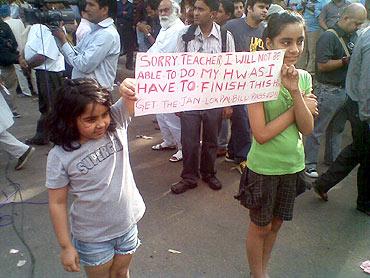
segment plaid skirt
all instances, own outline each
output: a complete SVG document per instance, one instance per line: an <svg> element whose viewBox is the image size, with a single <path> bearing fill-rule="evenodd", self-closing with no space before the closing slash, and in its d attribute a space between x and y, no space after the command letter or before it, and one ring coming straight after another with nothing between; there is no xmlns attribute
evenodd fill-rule
<svg viewBox="0 0 370 278"><path fill-rule="evenodd" d="M249 209L251 221L258 226L266 226L271 222L273 217L286 221L292 220L293 214L294 201L297 195L297 186L300 184L299 177L300 172L298 173L282 175L270 175L272 176L258 174L246 168L241 179L239 191L238 195L234 197L239 200L242 205Z"/></svg>

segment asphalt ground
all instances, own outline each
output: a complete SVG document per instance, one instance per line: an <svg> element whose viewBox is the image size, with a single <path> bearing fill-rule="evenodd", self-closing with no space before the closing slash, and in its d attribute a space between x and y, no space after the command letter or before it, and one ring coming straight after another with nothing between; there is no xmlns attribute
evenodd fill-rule
<svg viewBox="0 0 370 278"><path fill-rule="evenodd" d="M138 225L142 244L136 253L131 268L131 277L250 277L245 252L245 236L249 219L247 210L239 205L233 197L237 193L240 176L237 170L233 169L234 165L226 162L221 157L217 161L217 175L224 185L223 189L217 192L212 190L205 184L200 181L198 187L181 195L173 195L170 191L170 184L179 180L182 164L167 161L173 152L166 151L160 152L151 150L151 146L161 142L161 134L153 128L152 116L134 118L129 130L129 146L131 163L137 185L144 198L147 208L145 215ZM271 278L300 277L321 277L360 278L370 277L361 270L359 266L363 261L370 260L370 217L356 210L356 169L329 193L329 202L323 202L310 190L296 199L293 221L284 223L272 255L269 271ZM45 184L45 169L47 154L52 145L37 147L33 156L21 171L14 171L16 160L10 160L7 154L0 152L0 277L8 278L29 277L85 277L83 272L71 274L64 271L59 261L59 248L49 219ZM36 121L39 115L37 99L17 97L17 102L22 118L17 119L10 131L21 140L31 137L34 133ZM4 204L7 195L11 201L16 187L12 183L17 183L21 189L23 203ZM350 141L350 128L346 127L344 145ZM120 68L119 73L120 78L133 74ZM153 139L137 138L137 134L148 136ZM10 254L11 249L19 250L18 254ZM23 266L17 266L22 260L26 261ZM320 165L320 171L325 169L325 165ZM16 201L20 201L18 192Z"/></svg>

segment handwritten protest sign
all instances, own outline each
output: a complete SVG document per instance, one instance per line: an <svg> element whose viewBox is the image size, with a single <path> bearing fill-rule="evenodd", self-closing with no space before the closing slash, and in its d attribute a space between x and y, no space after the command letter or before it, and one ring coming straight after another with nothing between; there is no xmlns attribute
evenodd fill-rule
<svg viewBox="0 0 370 278"><path fill-rule="evenodd" d="M193 110L199 110L272 100L277 98L280 85L280 72L283 61L284 53L282 49L272 51L224 53L211 54L205 53L185 53L157 54L137 53L135 77L137 81L136 90L138 99L135 105L135 116L150 114L165 113Z"/></svg>

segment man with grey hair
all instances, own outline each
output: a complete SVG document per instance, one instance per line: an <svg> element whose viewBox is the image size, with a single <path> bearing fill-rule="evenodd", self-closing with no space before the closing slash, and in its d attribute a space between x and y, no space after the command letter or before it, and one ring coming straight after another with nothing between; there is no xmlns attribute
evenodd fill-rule
<svg viewBox="0 0 370 278"><path fill-rule="evenodd" d="M176 46L180 31L184 28L184 24L180 19L180 7L174 0L162 0L159 5L158 10L159 18L161 26L162 27L157 37L155 42L147 52L150 53L171 53L175 52ZM156 116L163 138L163 142L159 144L152 146L152 150L158 150L177 149L177 152L171 156L170 161L175 162L181 161L183 158L182 154L181 135L181 127L180 118L173 113L167 113L165 114L157 114ZM149 32L148 34L149 38L151 35Z"/></svg>
<svg viewBox="0 0 370 278"><path fill-rule="evenodd" d="M305 146L306 156L306 175L312 178L318 178L317 168L318 152L322 135L326 133L325 158L324 156L325 163L330 164L336 159L341 149L341 136L346 120L342 113L337 113L344 104L346 99L345 86L346 75L348 70L348 66L353 47L357 36L356 32L366 19L367 12L365 8L362 4L354 3L344 9L339 21L335 24L333 28L328 30L321 35L317 43L316 54L316 77L317 83L315 89L315 93L318 99L319 116L315 120L315 126L311 135L307 138Z"/></svg>

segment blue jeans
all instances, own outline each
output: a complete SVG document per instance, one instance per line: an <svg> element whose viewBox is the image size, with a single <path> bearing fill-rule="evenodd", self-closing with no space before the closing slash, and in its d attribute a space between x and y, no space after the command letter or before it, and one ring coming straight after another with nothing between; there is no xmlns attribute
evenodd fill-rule
<svg viewBox="0 0 370 278"><path fill-rule="evenodd" d="M318 99L319 116L315 120L313 133L307 137L305 144L306 168L317 168L318 156L322 135L326 135L325 157L324 158L325 163L330 163L334 161L340 152L341 148L341 139L346 120L346 116L344 113L340 113L340 108L342 108L346 99L345 89L333 85L323 84L318 82L315 89L315 94Z"/></svg>
<svg viewBox="0 0 370 278"><path fill-rule="evenodd" d="M219 132L218 139L218 148L221 149L226 149L228 144L228 140L229 126L229 119L222 119L221 127Z"/></svg>
<svg viewBox="0 0 370 278"><path fill-rule="evenodd" d="M102 242L86 242L82 241L72 238L72 241L76 249L79 254L80 259L80 263L87 266L96 266L104 264L112 260L115 255L122 255L133 254L140 245L140 241L138 237L138 231L136 223L123 235L113 239Z"/></svg>
<svg viewBox="0 0 370 278"><path fill-rule="evenodd" d="M232 124L231 127L231 135L230 140L228 146L228 154L229 158L233 159L238 163L239 163L247 159L247 155L250 149L251 145L251 141L250 128L246 105L238 105L233 107L233 111L231 119Z"/></svg>

